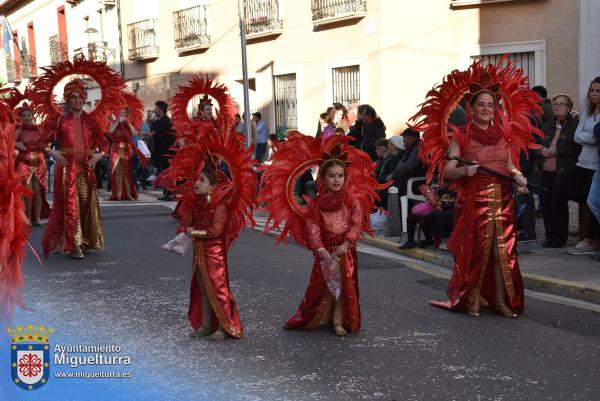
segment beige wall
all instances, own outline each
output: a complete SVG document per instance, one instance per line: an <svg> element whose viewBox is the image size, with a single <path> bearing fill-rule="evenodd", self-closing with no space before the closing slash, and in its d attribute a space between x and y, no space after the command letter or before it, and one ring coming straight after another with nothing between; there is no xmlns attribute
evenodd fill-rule
<svg viewBox="0 0 600 401"><path fill-rule="evenodd" d="M272 74L293 72L297 74L299 118L299 128L309 134L315 132L318 116L331 103L331 68L344 65L361 64L361 102L372 104L380 114L388 127L388 136L397 133L423 100L426 92L448 72L461 62L461 48L465 43L476 44L478 28L477 10L471 10L457 14L449 9L447 0L429 0L425 2L412 2L381 0L368 0L367 15L361 19L315 30L311 18L310 2L282 0L283 33L277 37L248 43L248 62L250 78L256 78L256 93L252 94L251 110L260 110L268 116L272 116ZM141 88L139 94L149 106L154 100L173 94L177 83L186 77L179 75L169 78L168 74L215 74L220 81L229 85L238 102L242 104L241 85L234 81L242 79L237 11L237 0L211 1L209 12L212 44L207 51L181 56L173 49L172 12L190 4L182 5L179 1L157 2L157 11L160 27L160 57L152 62L126 62L126 77L131 80L152 75L152 79L140 79ZM140 11L133 3L122 2L123 25L146 18L149 13ZM427 15L426 19L417 16Z"/></svg>
<svg viewBox="0 0 600 401"><path fill-rule="evenodd" d="M526 41L541 41L545 42L546 69L545 82L549 95L560 93L570 94L574 99L578 99L579 65L580 0L535 0L503 3L481 7L480 17L482 29L480 36L480 43L510 43Z"/></svg>
<svg viewBox="0 0 600 401"><path fill-rule="evenodd" d="M250 78L256 79L256 91L251 93L251 109L262 111L273 130L272 74L297 73L299 129L305 133L314 134L318 116L331 103L331 68L344 65L361 64L361 102L373 105L388 127L388 136L400 132L423 100L428 90L441 80L451 69L467 67L471 56L480 54L481 49L495 44L534 48L538 65L536 82L547 85L550 94L564 92L577 96L578 82L579 0L526 0L451 9L449 0L406 1L392 0L367 0L367 15L363 18L315 30L311 21L310 1L279 0L284 27L282 35L248 43L248 63ZM174 50L172 12L202 2L189 0L161 1L146 1L147 7L138 7L135 1L121 2L123 25L155 15L159 19L160 57L149 62L126 62L126 78L142 85L139 93L149 107L155 100L172 95L178 83L184 82L188 74L209 74L228 85L237 102L242 103L241 64L237 7L237 0L209 1L209 28L213 44L205 51L182 55ZM128 43L124 43L126 56Z"/></svg>

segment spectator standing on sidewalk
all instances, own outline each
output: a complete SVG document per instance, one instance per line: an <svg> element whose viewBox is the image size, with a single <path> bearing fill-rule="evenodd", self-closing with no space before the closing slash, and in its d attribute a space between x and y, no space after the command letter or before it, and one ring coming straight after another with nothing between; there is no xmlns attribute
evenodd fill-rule
<svg viewBox="0 0 600 401"><path fill-rule="evenodd" d="M369 105L364 105L361 115L363 124L361 149L371 156L372 161L378 160L375 150L375 143L378 139L386 137L386 126L378 115L373 107Z"/></svg>
<svg viewBox="0 0 600 401"><path fill-rule="evenodd" d="M568 198L559 196L560 191L565 185L565 179L574 167L581 150L581 145L574 142L574 137L579 121L571 115L574 101L567 95L562 94L553 97L554 120L543 124L542 129L544 137L540 142L542 148L536 151L533 173L529 182L545 187L549 191L540 191L540 201L543 212L543 218L545 234L545 240L542 244L543 247L559 248L565 246L568 236L568 225L569 221Z"/></svg>
<svg viewBox="0 0 600 401"><path fill-rule="evenodd" d="M517 203L522 209L518 223L520 231L517 236L517 241L528 241L537 240L535 227L536 219L536 211L534 197L532 192L528 192L517 195L516 199ZM552 109L551 102L547 97L547 89L543 86L539 85L531 89L535 92L543 99L540 105L543 111L542 117L537 117L532 119L532 124L540 129L544 123L549 123L553 121L554 117ZM534 150L530 150L526 153L521 150L520 159L520 163L521 171L527 179L529 181L533 172L536 153Z"/></svg>
<svg viewBox="0 0 600 401"><path fill-rule="evenodd" d="M570 198L579 202L587 202L593 177L600 164L599 151L600 147L593 133L594 127L600 120L600 75L592 81L588 89L587 98L588 107L580 116L580 121L574 136L574 141L583 146L575 167L567 177L566 182L562 196L568 197L573 192L575 196ZM588 224L585 238L566 252L572 255L589 255L593 254L598 250L600 243L600 225L593 213L588 210Z"/></svg>
<svg viewBox="0 0 600 401"><path fill-rule="evenodd" d="M364 126L362 120L362 114L365 105L358 105L356 109L356 118L354 122L351 126L349 131L347 135L355 139L349 143L350 145L358 149L362 149L363 135L363 130ZM350 121L354 118L351 114Z"/></svg>
<svg viewBox="0 0 600 401"><path fill-rule="evenodd" d="M255 154L255 158L262 164L265 160L265 156L267 155L268 145L268 127L266 123L262 120L262 116L261 112L256 112L252 114L252 121L256 124L257 138L257 142Z"/></svg>
<svg viewBox="0 0 600 401"><path fill-rule="evenodd" d="M169 167L169 156L173 154L171 148L174 144L175 138L173 131L171 119L167 116L168 104L164 101L160 100L155 103L155 110L156 120L152 123L148 136L152 138L153 142L151 153L152 155L151 161L156 169L156 176ZM163 197L159 200L169 200L171 196L170 191L163 189Z"/></svg>
<svg viewBox="0 0 600 401"><path fill-rule="evenodd" d="M594 215L599 222L600 220L600 165L596 171L593 178L591 187L587 202L590 210ZM600 122L595 125L593 133L595 137L597 142L600 143ZM596 260L600 260L600 251L597 251L593 256L592 254L592 259Z"/></svg>

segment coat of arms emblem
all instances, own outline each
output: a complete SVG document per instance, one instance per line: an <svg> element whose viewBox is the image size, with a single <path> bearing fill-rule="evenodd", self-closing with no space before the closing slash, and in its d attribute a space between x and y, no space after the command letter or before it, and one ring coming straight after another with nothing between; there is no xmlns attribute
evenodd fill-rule
<svg viewBox="0 0 600 401"><path fill-rule="evenodd" d="M11 373L13 382L18 386L26 390L34 390L44 385L49 380L50 366L50 347L48 339L53 334L53 329L41 325L37 327L30 324L24 327L17 325L14 329L9 327L8 332L11 339Z"/></svg>

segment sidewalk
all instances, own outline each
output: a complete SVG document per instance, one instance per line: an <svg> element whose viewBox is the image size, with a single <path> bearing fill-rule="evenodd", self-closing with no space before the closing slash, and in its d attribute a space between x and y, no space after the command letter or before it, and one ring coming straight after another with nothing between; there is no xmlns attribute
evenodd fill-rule
<svg viewBox="0 0 600 401"><path fill-rule="evenodd" d="M520 269L523 277L524 284L526 289L563 296L600 304L600 261L591 260L590 255L567 255L566 248L556 249L549 249L530 243L520 243L519 247L521 251L519 258ZM375 238L366 238L363 242L416 259L442 266L452 270L454 266L453 256L450 252L429 248L415 248L407 250L399 250L397 241L380 237Z"/></svg>

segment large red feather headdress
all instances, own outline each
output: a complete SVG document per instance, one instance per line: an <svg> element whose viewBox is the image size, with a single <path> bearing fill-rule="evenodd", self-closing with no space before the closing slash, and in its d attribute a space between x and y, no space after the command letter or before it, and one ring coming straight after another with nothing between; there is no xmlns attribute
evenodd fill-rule
<svg viewBox="0 0 600 401"><path fill-rule="evenodd" d="M129 120L133 126L135 128L139 130L144 120L145 115L144 110L144 104L142 100L137 97L135 93L127 92L123 91L122 95L125 105L129 109L130 115Z"/></svg>
<svg viewBox="0 0 600 401"><path fill-rule="evenodd" d="M30 191L23 185L23 178L16 173L14 166L14 145L15 141L14 134L15 122L11 106L0 101L0 321L4 318L10 317L14 306L21 303L20 291L22 284L21 264L24 256L24 247L27 242L29 229L22 201L22 195L30 195Z"/></svg>
<svg viewBox="0 0 600 401"><path fill-rule="evenodd" d="M186 145L178 151L171 161L168 173L170 181L178 183L173 187L182 201L179 212L182 216L190 212L194 198L193 184L198 178L201 171L206 166L215 171L218 162L224 162L227 166L229 177L221 171L217 170L217 185L211 195L211 204L216 205L222 200L226 202L228 213L228 220L224 234L225 247L229 248L243 227L254 225L253 214L253 208L256 199L258 183L253 165L257 163L252 157L252 149L244 149L243 143L235 135L230 135L228 127L221 125L220 129L209 135L198 136L192 141L186 141Z"/></svg>
<svg viewBox="0 0 600 401"><path fill-rule="evenodd" d="M105 130L108 125L108 115L118 115L125 103L122 94L125 84L120 75L114 71L104 63L100 62L88 61L84 59L76 59L72 61L66 61L42 68L45 72L35 80L32 86L29 98L36 114L44 121L52 121L59 117L63 112L56 101L53 90L62 79L69 76L79 77L85 75L90 77L99 85L102 95L100 101L89 114L100 128ZM78 91L85 90L78 78L65 86L65 91Z"/></svg>
<svg viewBox="0 0 600 401"><path fill-rule="evenodd" d="M346 165L346 176L344 186L348 199L360 201L364 214L363 231L370 232L370 213L377 198L377 190L387 187L388 184L379 185L374 177L372 161L366 153L350 146L348 137L341 135L334 135L324 140L296 132L287 133L287 140L279 145L270 160L271 164L262 166L261 189L259 202L265 202L269 213L264 231L270 231L282 227L277 242L286 242L288 233L296 241L305 246L307 245L307 232L305 220L311 215L311 200L306 198L309 208L299 205L294 193L295 182L309 167L322 166L329 161L335 159ZM317 192L322 193L325 188L320 176L317 180Z"/></svg>
<svg viewBox="0 0 600 401"><path fill-rule="evenodd" d="M520 152L535 147L534 135L543 136L542 132L531 123L541 112L541 97L528 88L528 79L512 61L503 66L506 60L502 58L498 63L485 65L480 61L475 62L465 71L454 70L444 78L443 82L437 85L427 93L427 99L420 105L421 109L411 118L415 130L423 132L419 155L422 161L429 166L427 177L431 181L435 170L442 174L445 162L446 151L449 147L451 138L456 138L459 144L466 142L469 129L468 123L465 132L455 126L448 123L448 119L463 97L467 99L481 91L487 91L493 94L497 102L494 124L498 124L510 146L512 162L518 166ZM467 100L467 116L470 111Z"/></svg>
<svg viewBox="0 0 600 401"><path fill-rule="evenodd" d="M207 78L203 78L198 76L193 76L189 78L187 83L178 87L175 95L169 99L172 121L175 128L179 136L195 136L203 133L197 132L198 123L191 119L187 111L187 107L191 99L195 96L200 95L204 95L201 104L210 102L209 96L216 100L218 107L216 114L216 118L218 126L234 127L235 123L235 119L234 104L226 86L213 81Z"/></svg>

